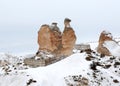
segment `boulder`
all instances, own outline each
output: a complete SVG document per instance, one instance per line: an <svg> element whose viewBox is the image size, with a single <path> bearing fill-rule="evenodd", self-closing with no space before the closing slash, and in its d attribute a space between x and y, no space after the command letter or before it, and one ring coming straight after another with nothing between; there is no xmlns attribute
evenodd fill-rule
<svg viewBox="0 0 120 86"><path fill-rule="evenodd" d="M100 34L98 47L97 48L97 52L104 55L110 56L111 54L107 48L105 47L104 46L105 41L113 41L112 34L109 32L104 30L104 32L103 30L101 34Z"/></svg>
<svg viewBox="0 0 120 86"><path fill-rule="evenodd" d="M72 54L75 43L76 39L76 37L75 33L73 29L70 25L71 20L67 18L64 20L64 23L65 27L62 35L62 45L61 54L64 56L68 56Z"/></svg>

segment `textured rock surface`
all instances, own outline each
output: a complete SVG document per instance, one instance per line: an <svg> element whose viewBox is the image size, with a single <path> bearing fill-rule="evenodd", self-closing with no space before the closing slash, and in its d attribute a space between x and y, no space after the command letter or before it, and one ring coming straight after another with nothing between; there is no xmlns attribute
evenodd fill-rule
<svg viewBox="0 0 120 86"><path fill-rule="evenodd" d="M61 32L59 28L57 27L57 23L52 23L52 24L51 26L47 25L42 25L39 31L38 32L38 38L39 50L46 50L53 53L54 54L60 57L61 56L68 56L72 54L76 39L76 37L75 33L73 29L70 25L71 20L67 18L64 20L64 23L65 27L62 35Z"/></svg>
<svg viewBox="0 0 120 86"><path fill-rule="evenodd" d="M42 25L39 31L38 32L38 38L39 50L46 50L52 52L58 49L59 45L60 45L61 33L56 31L56 28L55 30L53 29L57 27L56 26L52 26L52 28L48 25Z"/></svg>
<svg viewBox="0 0 120 86"><path fill-rule="evenodd" d="M39 31L38 32L38 38L39 50L45 50L52 51L56 48L52 46L51 37L51 31L49 25L42 25Z"/></svg>
<svg viewBox="0 0 120 86"><path fill-rule="evenodd" d="M110 56L111 54L107 48L103 46L104 42L107 41L112 41L113 40L112 37L111 33L106 31L103 31L100 35L99 40L99 44L97 50L97 52L105 55Z"/></svg>
<svg viewBox="0 0 120 86"><path fill-rule="evenodd" d="M52 45L56 47L56 50L55 48L54 52L57 51L62 47L61 42L62 39L60 38L62 37L60 29L57 27L57 23L52 23L51 28L51 39Z"/></svg>
<svg viewBox="0 0 120 86"><path fill-rule="evenodd" d="M73 29L70 25L71 24L69 24L71 20L69 19L65 19L64 23L65 25L65 26L62 36L62 50L61 51L62 55L68 56L72 54L75 43L76 39L76 37L75 33Z"/></svg>

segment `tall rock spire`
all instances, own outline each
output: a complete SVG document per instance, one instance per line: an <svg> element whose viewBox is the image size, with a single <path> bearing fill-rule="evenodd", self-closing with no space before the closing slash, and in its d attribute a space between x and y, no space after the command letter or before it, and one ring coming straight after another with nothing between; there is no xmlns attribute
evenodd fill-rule
<svg viewBox="0 0 120 86"><path fill-rule="evenodd" d="M76 37L75 33L73 29L70 25L71 20L67 18L65 18L64 23L65 27L64 25L64 30L62 36L62 51L61 52L63 53L60 53L66 56L68 56L72 54L74 46L76 41Z"/></svg>

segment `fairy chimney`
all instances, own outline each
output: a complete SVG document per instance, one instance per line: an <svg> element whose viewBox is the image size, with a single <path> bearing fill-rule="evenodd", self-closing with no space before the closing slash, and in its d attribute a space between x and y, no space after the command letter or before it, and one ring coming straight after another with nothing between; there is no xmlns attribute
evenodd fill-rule
<svg viewBox="0 0 120 86"><path fill-rule="evenodd" d="M51 52L55 50L57 48L54 46L52 46L51 37L51 30L49 26L50 25L42 25L39 31L38 32L38 38L39 50L44 50L51 51Z"/></svg>
<svg viewBox="0 0 120 86"><path fill-rule="evenodd" d="M60 48L61 44L61 33L58 27L57 28L57 23L52 23L52 25L51 26L47 25L42 25L39 31L38 32L38 42L39 48L37 53L35 54L39 53L39 50L43 50L48 51L52 53Z"/></svg>
<svg viewBox="0 0 120 86"><path fill-rule="evenodd" d="M61 32L57 25L58 24L54 22L53 24L52 22L51 29L51 39L52 45L56 47L56 49L54 51L58 50L62 47L61 42L62 39L60 38L62 37Z"/></svg>
<svg viewBox="0 0 120 86"><path fill-rule="evenodd" d="M70 25L71 20L67 18L64 20L64 23L65 27L62 35L61 32L57 25L58 24L54 22L51 26L47 25L42 25L39 31L38 32L38 39L39 49L37 53L36 52L36 56L39 52L39 50L43 50L47 51L46 50L58 56L68 56L72 54L76 39L76 37L75 33L73 29Z"/></svg>
<svg viewBox="0 0 120 86"><path fill-rule="evenodd" d="M73 29L70 25L71 20L67 18L64 20L64 26L65 24L64 30L62 36L62 47L61 54L65 56L68 56L72 54L74 45L75 45L76 37L75 33Z"/></svg>
<svg viewBox="0 0 120 86"><path fill-rule="evenodd" d="M100 34L98 47L97 48L97 52L104 55L110 56L111 54L107 48L105 47L103 46L105 45L103 45L105 41L112 41L113 39L112 38L112 34L109 32L104 30L104 32L103 30L101 34Z"/></svg>

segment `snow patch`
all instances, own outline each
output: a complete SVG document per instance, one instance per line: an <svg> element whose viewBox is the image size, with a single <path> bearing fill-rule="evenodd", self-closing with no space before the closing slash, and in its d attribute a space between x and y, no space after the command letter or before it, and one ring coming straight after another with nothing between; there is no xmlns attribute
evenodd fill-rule
<svg viewBox="0 0 120 86"><path fill-rule="evenodd" d="M117 56L120 57L120 45L114 41L105 41L103 45L103 46L107 48L113 56Z"/></svg>

